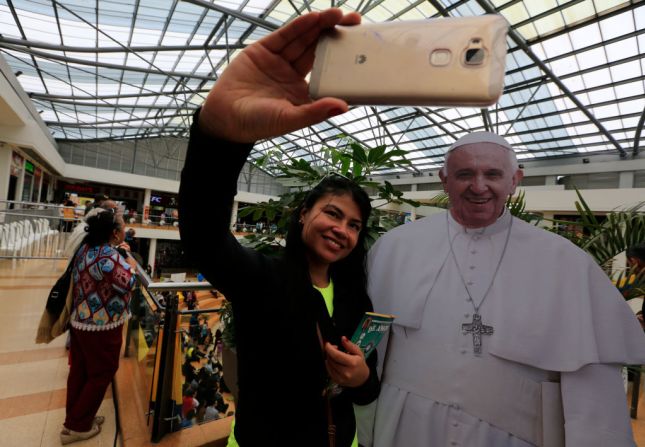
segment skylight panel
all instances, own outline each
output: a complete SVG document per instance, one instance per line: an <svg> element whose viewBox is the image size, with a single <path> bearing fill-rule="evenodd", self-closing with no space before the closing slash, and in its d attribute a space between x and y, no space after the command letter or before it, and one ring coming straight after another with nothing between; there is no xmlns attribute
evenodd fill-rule
<svg viewBox="0 0 645 447"><path fill-rule="evenodd" d="M591 145L596 143L600 143L605 142L603 138L599 136L583 136L585 137L581 137L581 142L582 140L583 145Z"/></svg>
<svg viewBox="0 0 645 447"><path fill-rule="evenodd" d="M591 124L584 124L582 125L578 125L574 127L574 131L579 135L583 135L593 133L598 131L598 130L595 125Z"/></svg>
<svg viewBox="0 0 645 447"><path fill-rule="evenodd" d="M20 32L15 22L7 5L0 4L0 27L3 31L3 34L7 36L16 37L20 37Z"/></svg>
<svg viewBox="0 0 645 447"><path fill-rule="evenodd" d="M575 72L579 70L578 61L575 55L570 56L552 61L548 64L553 72L557 75L561 76Z"/></svg>
<svg viewBox="0 0 645 447"><path fill-rule="evenodd" d="M622 119L623 127L624 128L633 128L637 126L639 120L639 116L634 116L632 117L626 117Z"/></svg>
<svg viewBox="0 0 645 447"><path fill-rule="evenodd" d="M585 84L587 88L599 86L611 84L612 80L608 69L601 69L592 72L583 74L582 76Z"/></svg>
<svg viewBox="0 0 645 447"><path fill-rule="evenodd" d="M571 91L575 92L584 89L584 86L582 76L578 75L576 76L572 76L565 79L561 79L561 82Z"/></svg>
<svg viewBox="0 0 645 447"><path fill-rule="evenodd" d="M518 23L522 22L529 18L529 14L525 6L525 2L518 2L503 10L502 13L507 20L508 20L510 24L514 25Z"/></svg>
<svg viewBox="0 0 645 447"><path fill-rule="evenodd" d="M139 20L138 19L136 25L132 33L132 45L135 46L152 46L157 45L159 38L159 33L157 30L153 30L142 28Z"/></svg>
<svg viewBox="0 0 645 447"><path fill-rule="evenodd" d="M608 105L597 107L592 107L592 112L596 118L600 119L605 118L614 117L619 115L619 110L617 104L608 104Z"/></svg>
<svg viewBox="0 0 645 447"><path fill-rule="evenodd" d="M614 87L616 94L616 96L620 98L627 97L634 95L641 95L645 93L642 79L638 81L632 82L626 84L618 85Z"/></svg>
<svg viewBox="0 0 645 447"><path fill-rule="evenodd" d="M435 13L423 11L419 8L412 8L399 17L399 20L422 20L434 14ZM423 8L426 9L434 9L432 8Z"/></svg>
<svg viewBox="0 0 645 447"><path fill-rule="evenodd" d="M626 34L634 31L634 20L631 11L627 11L618 15L606 18L600 21L600 26L603 38L606 40Z"/></svg>
<svg viewBox="0 0 645 447"><path fill-rule="evenodd" d="M412 9L420 12L419 13L423 16L427 18L434 16L438 12L434 6L433 6L428 2L423 2L416 6L416 7Z"/></svg>
<svg viewBox="0 0 645 447"><path fill-rule="evenodd" d="M533 23L531 22L521 27L516 29L516 31L520 33L524 39L529 40L531 40L538 36L538 32L535 27Z"/></svg>
<svg viewBox="0 0 645 447"><path fill-rule="evenodd" d="M576 59L581 70L605 64L607 63L607 59L605 53L604 48L600 47L601 48L595 48L584 52L580 52L576 53Z"/></svg>
<svg viewBox="0 0 645 447"><path fill-rule="evenodd" d="M630 57L635 55L639 53L637 42L636 38L631 38L613 43L606 46L607 56L610 62Z"/></svg>
<svg viewBox="0 0 645 447"><path fill-rule="evenodd" d="M591 0L586 0L566 8L562 12L566 25L571 25L587 19L595 14L593 3Z"/></svg>
<svg viewBox="0 0 645 447"><path fill-rule="evenodd" d="M564 26L564 21L560 13L556 12L540 19L534 22L536 28L540 36L541 35L545 35L554 31L560 29ZM536 2L534 1L530 4L538 4L544 2Z"/></svg>
<svg viewBox="0 0 645 447"><path fill-rule="evenodd" d="M611 75L614 82L618 82L622 80L633 78L642 74L640 67L639 61L632 61L626 63L615 65L610 66ZM642 58L640 62L644 62Z"/></svg>
<svg viewBox="0 0 645 447"><path fill-rule="evenodd" d="M545 54L547 58L552 58L559 55L571 52L573 49L570 39L565 35L560 35L546 40L541 43Z"/></svg>
<svg viewBox="0 0 645 447"><path fill-rule="evenodd" d="M388 20L392 15L391 11L390 11L384 7L382 2L375 7L371 9L363 17L368 19L369 22L383 22ZM325 6L326 7L330 6L327 3Z"/></svg>
<svg viewBox="0 0 645 447"><path fill-rule="evenodd" d="M641 99L636 99L638 100L624 101L619 103L619 107L621 115L626 115L632 113L638 113L643 111L645 104L645 100Z"/></svg>
<svg viewBox="0 0 645 447"><path fill-rule="evenodd" d="M613 100L615 100L616 96L614 92L614 87L610 86L599 90L593 90L588 92L590 104L595 104Z"/></svg>
<svg viewBox="0 0 645 447"><path fill-rule="evenodd" d="M588 119L584 113L578 110L574 110L569 113L570 116L573 123L580 123L588 121Z"/></svg>
<svg viewBox="0 0 645 447"><path fill-rule="evenodd" d="M598 43L602 40L599 28L597 23L593 23L578 29L574 30L569 33L573 46L574 50Z"/></svg>
<svg viewBox="0 0 645 447"><path fill-rule="evenodd" d="M616 120L603 121L603 126L609 131L618 130L623 128L624 127L623 123L621 119L614 119Z"/></svg>

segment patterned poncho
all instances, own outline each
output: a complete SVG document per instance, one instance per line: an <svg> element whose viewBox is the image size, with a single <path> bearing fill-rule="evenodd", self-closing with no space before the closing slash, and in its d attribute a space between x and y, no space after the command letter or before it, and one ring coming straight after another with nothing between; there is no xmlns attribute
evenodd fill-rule
<svg viewBox="0 0 645 447"><path fill-rule="evenodd" d="M74 301L71 317L71 324L75 329L95 331L112 329L119 326L125 322L129 315L129 308L130 292L134 284L135 278L131 272L131 268L124 258L111 246L106 244L99 246L91 247L84 245L79 248L75 257L75 262L72 274L73 284L73 297Z"/></svg>

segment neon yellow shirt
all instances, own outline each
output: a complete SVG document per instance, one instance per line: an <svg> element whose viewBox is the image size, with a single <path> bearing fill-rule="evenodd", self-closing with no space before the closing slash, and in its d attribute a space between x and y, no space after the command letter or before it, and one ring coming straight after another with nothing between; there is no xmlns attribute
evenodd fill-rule
<svg viewBox="0 0 645 447"><path fill-rule="evenodd" d="M313 287L320 292L325 302L329 315L332 316L333 314L333 304L334 290L333 281L330 279L329 285L327 287L321 288L314 285ZM231 427L231 432L228 439L227 447L239 447L234 436L234 432L235 420L233 419ZM351 447L358 447L357 434L356 432Z"/></svg>

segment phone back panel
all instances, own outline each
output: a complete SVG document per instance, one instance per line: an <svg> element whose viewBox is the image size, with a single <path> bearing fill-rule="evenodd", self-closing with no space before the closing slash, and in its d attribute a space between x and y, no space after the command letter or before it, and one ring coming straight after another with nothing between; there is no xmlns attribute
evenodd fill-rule
<svg viewBox="0 0 645 447"><path fill-rule="evenodd" d="M487 106L495 103L502 93L505 69L507 23L500 15L484 15L486 16L389 22L354 26L339 26L321 38L316 49L315 59L310 81L310 95L314 98L331 96L341 98L352 104L467 106Z"/></svg>

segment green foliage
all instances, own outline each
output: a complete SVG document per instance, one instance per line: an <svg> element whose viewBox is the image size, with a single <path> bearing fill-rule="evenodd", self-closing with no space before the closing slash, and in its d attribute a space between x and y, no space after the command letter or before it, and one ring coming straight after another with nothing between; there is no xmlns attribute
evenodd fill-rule
<svg viewBox="0 0 645 447"><path fill-rule="evenodd" d="M275 229L271 234L252 234L245 237L242 242L246 245L267 254L278 254L281 249L281 242L286 234L290 215L304 199L307 193L326 176L332 173L341 175L351 179L365 189L375 191L374 195L383 201L382 206L389 203L401 204L405 203L417 208L421 203L403 197L403 192L397 190L387 181L383 183L370 180L371 173L384 169L398 169L406 167L411 164L405 157L405 151L396 148L389 150L385 145L369 148L349 139L346 145L339 147L327 147L320 153L327 166L335 167L333 172L303 159L287 158L278 150L271 151L255 162L262 166L270 166L279 172L278 181L289 190L277 199L250 205L239 210L240 217L252 216L252 220L262 220ZM379 236L393 225L394 220L388 217L387 213L374 209L367 228L367 241L370 246Z"/></svg>
<svg viewBox="0 0 645 447"><path fill-rule="evenodd" d="M613 271L611 263L614 257L622 253L628 248L645 241L645 214L641 210L645 205L644 201L624 210L616 210L608 213L604 222L598 219L582 196L580 191L576 189L578 200L574 203L581 219L573 224L579 228L579 231L571 231L566 227L571 226L571 222L560 220L551 220L556 224L553 231L568 239L582 249L589 253L614 281L618 285L627 277L631 276L631 271ZM629 288L620 290L626 300L645 294L645 275L641 271Z"/></svg>
<svg viewBox="0 0 645 447"><path fill-rule="evenodd" d="M614 257L623 252L629 247L645 240L645 215L641 210L645 204L642 202L628 209L609 212L604 221L600 221L594 214L582 196L580 191L576 189L578 200L574 203L581 219L575 223L581 230L574 234L563 230L556 225L555 232L567 238L591 255L599 265L606 266ZM556 220L552 221L557 224L571 224L571 222Z"/></svg>
<svg viewBox="0 0 645 447"><path fill-rule="evenodd" d="M516 196L509 196L506 202L506 206L509 210L511 214L516 217L529 223L532 223L536 225L542 220L541 216L531 213L527 212L526 209L525 192L521 189Z"/></svg>
<svg viewBox="0 0 645 447"><path fill-rule="evenodd" d="M223 324L222 339L223 345L232 350L235 346L234 331L234 322L232 304L230 301L224 300L220 314L220 320Z"/></svg>

